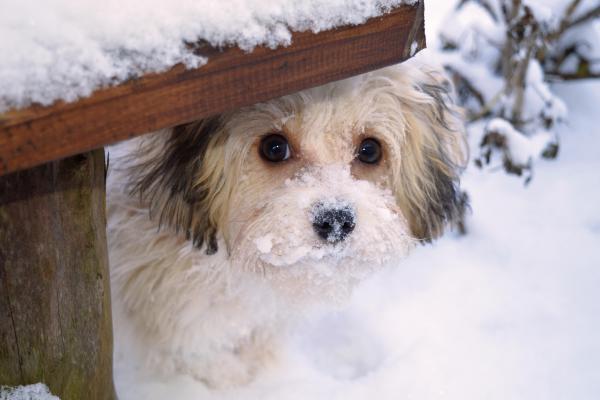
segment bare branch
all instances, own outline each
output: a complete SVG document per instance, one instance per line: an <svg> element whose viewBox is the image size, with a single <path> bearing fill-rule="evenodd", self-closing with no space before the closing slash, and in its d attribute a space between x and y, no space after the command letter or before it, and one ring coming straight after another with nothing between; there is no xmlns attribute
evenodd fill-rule
<svg viewBox="0 0 600 400"><path fill-rule="evenodd" d="M549 71L545 73L549 80L558 81L569 81L585 79L595 79L600 78L600 73L595 73L589 72L583 73L579 72L573 73L563 73L559 71Z"/></svg>
<svg viewBox="0 0 600 400"><path fill-rule="evenodd" d="M516 20L521 6L521 0L510 0L512 4L512 8L509 9L509 2L508 0L504 2L502 7L506 26L506 38L502 52L502 56L501 60L502 64L502 71L505 81L509 81L511 79L513 67L513 63L512 58L517 48L517 39L514 34L514 28L517 24Z"/></svg>
<svg viewBox="0 0 600 400"><path fill-rule="evenodd" d="M519 11L522 5L522 1L520 0L512 0L512 6L509 12L506 12L505 16L506 20L507 26L510 26L510 23L515 20L519 13Z"/></svg>
<svg viewBox="0 0 600 400"><path fill-rule="evenodd" d="M494 21L498 21L499 17L491 3L487 0L478 0L478 2L488 13Z"/></svg>
<svg viewBox="0 0 600 400"><path fill-rule="evenodd" d="M569 5L565 11L565 19L566 19L570 18L581 2L581 0L573 0Z"/></svg>
<svg viewBox="0 0 600 400"><path fill-rule="evenodd" d="M565 14L560 24L559 32L564 32L564 31L569 23L569 21L571 17L581 2L581 0L573 0L569 5L565 11Z"/></svg>
<svg viewBox="0 0 600 400"><path fill-rule="evenodd" d="M469 115L468 120L469 122L473 122L482 118L489 116L494 108L498 102L502 97L504 93L503 89L495 95L490 101L483 105L479 112L475 114Z"/></svg>
<svg viewBox="0 0 600 400"><path fill-rule="evenodd" d="M566 30L583 23L593 19L593 18L600 17L600 6L591 9L587 12L574 20L569 24L565 30Z"/></svg>
<svg viewBox="0 0 600 400"><path fill-rule="evenodd" d="M580 4L581 0L574 0L567 9L566 14L560 24L558 29L554 32L548 35L548 40L558 40L563 33L568 30L583 23L587 22L595 18L600 16L600 6L592 8L585 13L573 20L570 20L571 17L578 5Z"/></svg>
<svg viewBox="0 0 600 400"><path fill-rule="evenodd" d="M536 25L531 25L532 31L527 40L526 47L526 55L519 63L517 71L514 75L514 79L510 80L515 91L515 99L512 112L511 119L513 123L521 120L523 108L526 83L526 79L530 61L534 53L537 34L538 30Z"/></svg>

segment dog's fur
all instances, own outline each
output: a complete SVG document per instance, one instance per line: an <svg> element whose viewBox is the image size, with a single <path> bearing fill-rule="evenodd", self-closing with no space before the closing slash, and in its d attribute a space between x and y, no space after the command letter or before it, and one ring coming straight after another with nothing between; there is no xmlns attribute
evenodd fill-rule
<svg viewBox="0 0 600 400"><path fill-rule="evenodd" d="M458 175L466 159L462 122L451 98L451 84L439 73L411 61L405 63L157 133L124 144L112 150L118 157L109 176L109 244L114 303L123 319L128 320L148 362L165 370L188 373L212 386L234 385L248 381L271 355L282 326L288 316L314 302L344 298L355 283L391 259L403 257L417 241L430 241L461 214L463 205L458 186ZM356 228L342 243L332 244L320 239L313 230L310 213L316 203L351 205L356 215ZM259 157L260 138L275 131L287 137L292 149L291 159L273 164ZM383 146L383 160L374 166L356 160L356 149L363 138L375 137Z"/></svg>

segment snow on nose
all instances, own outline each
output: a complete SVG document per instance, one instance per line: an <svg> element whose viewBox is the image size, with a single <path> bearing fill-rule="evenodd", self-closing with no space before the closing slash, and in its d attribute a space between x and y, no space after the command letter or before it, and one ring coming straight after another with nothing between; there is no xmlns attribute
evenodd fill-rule
<svg viewBox="0 0 600 400"><path fill-rule="evenodd" d="M333 202L318 202L313 205L311 212L311 218L314 230L320 238L329 243L335 244L342 241L354 230L356 222L356 213L353 207L349 203L338 201Z"/></svg>

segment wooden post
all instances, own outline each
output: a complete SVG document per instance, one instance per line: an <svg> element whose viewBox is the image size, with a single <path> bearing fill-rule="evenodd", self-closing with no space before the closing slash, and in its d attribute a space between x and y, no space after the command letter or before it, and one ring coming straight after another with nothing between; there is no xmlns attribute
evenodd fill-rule
<svg viewBox="0 0 600 400"><path fill-rule="evenodd" d="M105 198L105 167L103 150L99 149L27 170L0 177L0 383L11 386L43 382L62 400L111 400L116 398L112 378L112 331L106 233Z"/></svg>

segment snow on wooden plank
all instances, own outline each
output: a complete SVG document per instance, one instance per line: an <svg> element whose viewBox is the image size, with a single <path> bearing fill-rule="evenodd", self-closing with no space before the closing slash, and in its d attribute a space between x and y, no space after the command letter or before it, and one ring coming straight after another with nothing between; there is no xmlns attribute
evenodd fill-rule
<svg viewBox="0 0 600 400"><path fill-rule="evenodd" d="M403 61L425 46L422 0L413 6L403 5L380 17L374 18L361 25L344 27L316 34L309 32L294 33L291 46L274 49L258 47L248 54L238 48L217 49L206 45L199 45L197 51L210 59L202 68L190 70L179 64L165 73L147 75L112 88L99 90L89 97L73 103L59 102L47 107L33 106L0 114L0 175L86 151L148 132L176 125L239 107L266 100Z"/></svg>

